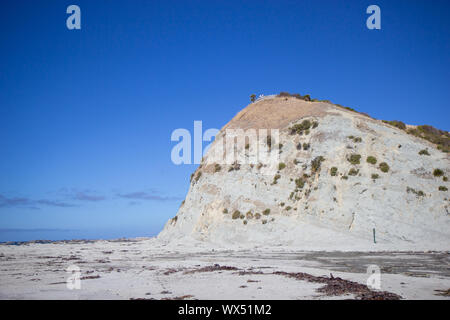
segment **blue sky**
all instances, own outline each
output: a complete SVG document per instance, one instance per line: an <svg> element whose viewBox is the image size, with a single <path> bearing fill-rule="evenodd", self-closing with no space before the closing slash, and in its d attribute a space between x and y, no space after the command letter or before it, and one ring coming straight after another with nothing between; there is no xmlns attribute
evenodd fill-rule
<svg viewBox="0 0 450 320"><path fill-rule="evenodd" d="M168 218L174 216L189 187L189 177L196 165L174 165L170 158L171 149L176 143L170 141L171 132L179 127L193 130L193 120L203 120L203 128L220 128L249 103L249 94L269 94L283 91L296 92L346 105L381 119L397 119L412 124L428 124L449 131L450 21L447 16L450 8L448 1L259 1L122 1L79 0L71 1L17 1L4 2L0 11L0 212L0 241L41 239L102 238L149 236L157 234ZM365 8L376 3L381 9L381 30L367 30ZM81 30L67 30L66 7L76 3L81 9Z"/></svg>

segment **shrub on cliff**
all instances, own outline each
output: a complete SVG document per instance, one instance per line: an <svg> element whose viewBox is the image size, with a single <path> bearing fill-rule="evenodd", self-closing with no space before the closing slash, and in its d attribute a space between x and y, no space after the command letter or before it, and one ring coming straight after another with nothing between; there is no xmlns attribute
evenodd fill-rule
<svg viewBox="0 0 450 320"><path fill-rule="evenodd" d="M368 164L369 163L372 164L376 164L377 160L374 156L368 156L366 160Z"/></svg>
<svg viewBox="0 0 450 320"><path fill-rule="evenodd" d="M338 168L336 167L332 167L330 170L330 175L332 176L336 176L337 174Z"/></svg>
<svg viewBox="0 0 450 320"><path fill-rule="evenodd" d="M311 165L311 169L313 173L318 172L321 166L321 163L325 160L323 156L318 156L312 160Z"/></svg>
<svg viewBox="0 0 450 320"><path fill-rule="evenodd" d="M430 154L427 149L422 149L424 150L420 150L418 154L421 155L425 155L430 156Z"/></svg>
<svg viewBox="0 0 450 320"><path fill-rule="evenodd" d="M379 168L382 172L387 173L389 170L389 166L386 162L382 162L381 164L380 162Z"/></svg>
<svg viewBox="0 0 450 320"><path fill-rule="evenodd" d="M361 155L357 154L352 154L348 156L347 159L350 163L354 165L359 164L360 164Z"/></svg>

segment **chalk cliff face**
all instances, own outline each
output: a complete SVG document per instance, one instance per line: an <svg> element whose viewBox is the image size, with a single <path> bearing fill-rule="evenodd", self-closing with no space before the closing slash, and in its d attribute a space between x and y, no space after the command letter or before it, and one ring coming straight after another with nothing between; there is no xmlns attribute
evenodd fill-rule
<svg viewBox="0 0 450 320"><path fill-rule="evenodd" d="M189 191L176 216L168 221L158 238L165 240L181 240L190 238L223 244L258 245L274 245L329 248L350 248L360 245L373 246L374 228L376 237L376 246L397 249L407 248L450 249L450 193L445 189L450 187L445 177L450 176L449 155L439 150L429 142L383 122L327 102L312 102L290 97L270 97L251 104L236 115L220 132L192 178ZM228 129L279 129L279 135L274 135L268 144L266 135L259 141L270 145L270 152L280 157L269 163L262 163L253 155L257 146L252 143L236 149L240 160L232 164L212 158L211 154L220 153Z"/></svg>

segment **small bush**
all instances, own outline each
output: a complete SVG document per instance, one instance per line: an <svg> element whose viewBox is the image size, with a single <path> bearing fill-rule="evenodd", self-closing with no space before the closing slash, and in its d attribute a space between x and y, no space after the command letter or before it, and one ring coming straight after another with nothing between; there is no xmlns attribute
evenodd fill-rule
<svg viewBox="0 0 450 320"><path fill-rule="evenodd" d="M304 187L305 181L303 178L299 178L295 180L296 187L302 189Z"/></svg>
<svg viewBox="0 0 450 320"><path fill-rule="evenodd" d="M309 149L310 148L310 144L308 143L303 143L303 148L305 151Z"/></svg>
<svg viewBox="0 0 450 320"><path fill-rule="evenodd" d="M330 175L332 176L336 176L338 171L338 168L336 167L332 167L330 170Z"/></svg>
<svg viewBox="0 0 450 320"><path fill-rule="evenodd" d="M449 181L448 180L448 179L445 175L443 178L444 183L445 182Z"/></svg>
<svg viewBox="0 0 450 320"><path fill-rule="evenodd" d="M287 211L291 210L293 208L290 206L288 206L284 209Z"/></svg>
<svg viewBox="0 0 450 320"><path fill-rule="evenodd" d="M316 121L314 121L312 125L312 127L313 129L318 127L318 122Z"/></svg>
<svg viewBox="0 0 450 320"><path fill-rule="evenodd" d="M439 188L439 191L448 191L448 188L444 186L439 186L438 190Z"/></svg>
<svg viewBox="0 0 450 320"><path fill-rule="evenodd" d="M261 214L259 213L255 213L254 217L256 218L254 219L258 219L257 220L261 218Z"/></svg>
<svg viewBox="0 0 450 320"><path fill-rule="evenodd" d="M443 176L444 173L443 170L439 169L434 169L433 174L436 178L437 177Z"/></svg>
<svg viewBox="0 0 450 320"><path fill-rule="evenodd" d="M359 172L359 170L352 168L351 168L348 173L348 175L352 176L356 176Z"/></svg>
<svg viewBox="0 0 450 320"><path fill-rule="evenodd" d="M278 169L281 170L285 168L286 166L286 164L284 163L279 163Z"/></svg>
<svg viewBox="0 0 450 320"><path fill-rule="evenodd" d="M356 143L358 143L362 142L362 138L361 137L357 137L352 140Z"/></svg>
<svg viewBox="0 0 450 320"><path fill-rule="evenodd" d="M215 173L220 171L221 169L221 168L220 164L215 164L214 173L215 171Z"/></svg>
<svg viewBox="0 0 450 320"><path fill-rule="evenodd" d="M249 210L246 214L246 218L248 219L252 219L253 217L252 211L251 213Z"/></svg>
<svg viewBox="0 0 450 320"><path fill-rule="evenodd" d="M251 102L255 102L256 98L256 95L254 94L253 93L250 97Z"/></svg>
<svg viewBox="0 0 450 320"><path fill-rule="evenodd" d="M341 179L346 180L348 179L348 176L345 175L341 177Z"/></svg>
<svg viewBox="0 0 450 320"><path fill-rule="evenodd" d="M202 172L200 171L199 171L196 176L195 179L196 182L198 182L198 181L201 177L202 176Z"/></svg>
<svg viewBox="0 0 450 320"><path fill-rule="evenodd" d="M268 208L263 211L263 215L269 215L271 210Z"/></svg>
<svg viewBox="0 0 450 320"><path fill-rule="evenodd" d="M368 156L366 160L368 164L369 163L371 164L375 164L377 163L377 159L373 156Z"/></svg>
<svg viewBox="0 0 450 320"><path fill-rule="evenodd" d="M302 150L302 144L300 143L298 143L296 147L297 150Z"/></svg>
<svg viewBox="0 0 450 320"><path fill-rule="evenodd" d="M407 133L421 138L426 140L434 144L436 144L438 149L446 153L450 152L450 133L446 131L440 130L428 125L421 125L414 128L407 129Z"/></svg>
<svg viewBox="0 0 450 320"><path fill-rule="evenodd" d="M298 134L303 134L304 131L310 129L312 124L311 123L309 120L303 120L300 124L296 124L289 128L291 132L291 134L297 133Z"/></svg>
<svg viewBox="0 0 450 320"><path fill-rule="evenodd" d="M280 174L276 174L274 177L272 184L277 184L278 179L282 178L281 177L281 175Z"/></svg>
<svg viewBox="0 0 450 320"><path fill-rule="evenodd" d="M357 154L351 154L347 159L350 163L354 165L359 164L360 164L361 155Z"/></svg>
<svg viewBox="0 0 450 320"><path fill-rule="evenodd" d="M389 166L386 162L382 162L381 164L380 162L379 168L382 172L387 173L389 170Z"/></svg>
<svg viewBox="0 0 450 320"><path fill-rule="evenodd" d="M414 193L416 196L421 197L425 196L424 192L420 190L416 190L410 187L407 187L406 191L409 193Z"/></svg>
<svg viewBox="0 0 450 320"><path fill-rule="evenodd" d="M245 217L244 214L241 214L239 218L242 219L246 218Z"/></svg>
<svg viewBox="0 0 450 320"><path fill-rule="evenodd" d="M425 155L430 156L430 155L427 149L422 149L424 150L420 150L418 154L421 155Z"/></svg>
<svg viewBox="0 0 450 320"><path fill-rule="evenodd" d="M239 210L235 210L232 215L232 219L238 219L241 215L241 214Z"/></svg>
<svg viewBox="0 0 450 320"><path fill-rule="evenodd" d="M372 174L371 177L374 181L375 180L379 178L379 175L377 174Z"/></svg>
<svg viewBox="0 0 450 320"><path fill-rule="evenodd" d="M266 224L267 222L266 218L265 220L264 218L262 221L262 224Z"/></svg>
<svg viewBox="0 0 450 320"><path fill-rule="evenodd" d="M247 225L247 220L244 220L243 223L245 225Z"/></svg>
<svg viewBox="0 0 450 320"><path fill-rule="evenodd" d="M383 122L389 124L403 130L407 129L406 128L406 124L401 121L394 120L392 121L383 120Z"/></svg>
<svg viewBox="0 0 450 320"><path fill-rule="evenodd" d="M226 209L223 209L223 213L226 214L228 214L228 209L224 208Z"/></svg>
<svg viewBox="0 0 450 320"><path fill-rule="evenodd" d="M323 156L319 156L312 160L311 165L311 169L313 173L316 172L318 172L321 166L321 163L325 160Z"/></svg>

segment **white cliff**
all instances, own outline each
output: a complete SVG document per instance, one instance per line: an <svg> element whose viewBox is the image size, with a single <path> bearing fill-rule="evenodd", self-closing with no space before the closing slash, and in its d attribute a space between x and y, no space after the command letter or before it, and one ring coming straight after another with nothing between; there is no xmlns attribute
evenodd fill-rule
<svg viewBox="0 0 450 320"><path fill-rule="evenodd" d="M428 249L450 250L450 204L447 178L450 174L449 156L429 142L383 122L326 102L310 102L291 97L269 97L251 104L235 116L221 131L192 178L189 191L176 216L168 222L158 238L167 241L182 241L193 239L224 245L255 246L288 246L312 249L348 250L357 249L377 250ZM280 159L270 165L262 165L253 156L256 145L237 148L239 155L248 162L237 165L211 159L211 155L221 150L227 129L279 129L279 138L272 139L271 152L278 154ZM435 168L442 170L443 174L439 176L432 175ZM380 163L389 165L386 173L380 169ZM418 153L426 149L430 155ZM376 244L372 241L375 228ZM304 120L310 121L302 126ZM279 142L283 146L278 150Z"/></svg>

